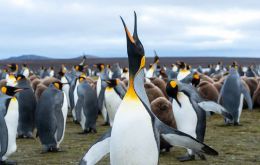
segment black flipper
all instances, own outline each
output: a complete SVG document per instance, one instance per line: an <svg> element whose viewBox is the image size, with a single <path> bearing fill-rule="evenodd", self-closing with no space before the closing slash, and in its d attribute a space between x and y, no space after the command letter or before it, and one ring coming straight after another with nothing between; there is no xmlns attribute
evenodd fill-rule
<svg viewBox="0 0 260 165"><path fill-rule="evenodd" d="M7 127L5 122L4 117L1 113L0 116L0 162L3 155L5 155L6 151L7 151L8 143L8 132Z"/></svg>
<svg viewBox="0 0 260 165"><path fill-rule="evenodd" d="M197 153L204 153L210 155L218 155L218 152L216 151L212 148L194 138L189 135L170 127L161 122L160 120L156 119L155 122L156 122L155 125L157 128L162 137L170 144L176 146L184 147L188 149L191 149Z"/></svg>

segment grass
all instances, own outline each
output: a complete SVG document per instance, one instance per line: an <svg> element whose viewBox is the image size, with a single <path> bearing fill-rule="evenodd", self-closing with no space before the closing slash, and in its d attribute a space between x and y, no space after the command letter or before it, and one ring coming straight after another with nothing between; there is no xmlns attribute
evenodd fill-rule
<svg viewBox="0 0 260 165"><path fill-rule="evenodd" d="M207 122L207 127L205 143L211 146L219 152L219 156L214 157L210 156L207 156L207 161L196 160L196 161L181 163L176 160L176 157L181 156L187 151L180 148L173 148L170 153L164 153L160 154L160 165L175 165L179 164L188 165L209 165L207 164L221 165L225 164L229 165L236 164L236 165L243 164L251 165L260 164L260 110L255 110L251 112L244 110L242 114L241 121L242 126L224 126L222 117L216 115L209 118ZM16 153L14 153L9 159L17 161L19 165L28 165L65 164L77 164L90 145L108 129L108 127L101 126L102 122L101 116L99 117L97 125L98 133L86 135L78 134L81 130L80 126L73 123L70 118L68 119L65 137L61 145L62 152L54 153L41 154L41 147L39 139L29 140L31 139L18 139L17 144L18 148ZM109 156L108 156L99 163L101 165L105 165L109 164Z"/></svg>

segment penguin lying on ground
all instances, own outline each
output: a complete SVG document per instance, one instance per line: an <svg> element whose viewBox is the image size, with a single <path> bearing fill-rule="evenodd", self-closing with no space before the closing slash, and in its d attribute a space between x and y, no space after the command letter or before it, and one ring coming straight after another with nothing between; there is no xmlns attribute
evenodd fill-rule
<svg viewBox="0 0 260 165"><path fill-rule="evenodd" d="M16 164L16 162L8 161L7 160L9 156L15 152L17 148L16 143L16 134L17 132L19 115L18 102L15 96L16 93L21 91L24 90L19 88L8 86L3 86L2 88L1 86L0 99L0 164L3 165L11 165Z"/></svg>
<svg viewBox="0 0 260 165"><path fill-rule="evenodd" d="M62 90L62 83L58 82L53 82L42 94L38 102L36 110L36 119L37 135L39 136L41 143L43 146L43 152L55 152L59 151L59 146L63 139L65 131L68 108L66 96Z"/></svg>
<svg viewBox="0 0 260 165"><path fill-rule="evenodd" d="M137 33L136 14L135 16L135 28L133 37L129 32L122 18L121 17L125 29L127 41L127 47L129 66L129 86L125 96L117 111L112 128L105 134L93 145L90 148L81 160L80 165L95 164L107 154L110 153L110 165L118 164L122 165L129 164L136 164L140 165L149 164L158 164L159 156L160 136L170 144L192 149L200 153L201 152L212 155L219 155L215 150L186 134L164 124L151 112L150 104L144 88L144 75L145 59L143 46L138 38Z"/></svg>
<svg viewBox="0 0 260 165"><path fill-rule="evenodd" d="M252 109L252 100L250 94L242 83L240 79L240 77L236 69L235 68L231 68L229 72L229 74L224 83L221 89L218 101L232 116L234 120L230 120L225 118L225 122L226 124L230 124L239 125L240 116L242 111L243 105L243 104L244 97L249 107L249 109Z"/></svg>
<svg viewBox="0 0 260 165"><path fill-rule="evenodd" d="M172 100L172 108L178 130L182 131L188 134L202 142L204 141L205 132L206 128L206 111L213 111L224 115L228 117L232 117L225 110L225 109L216 103L211 101L204 101L199 95L194 87L189 84L181 83L177 83L174 79L168 83L167 82L166 91L168 95ZM194 160L197 154L201 159L205 160L206 159L203 154L197 153L190 149L188 149L188 153L184 156L177 158L181 161L185 161Z"/></svg>
<svg viewBox="0 0 260 165"><path fill-rule="evenodd" d="M33 131L35 127L35 115L36 103L36 99L29 81L24 75L18 75L17 78L17 83L18 81L17 87L27 89L18 93L17 99L19 104L19 115L18 134L18 138L33 138Z"/></svg>

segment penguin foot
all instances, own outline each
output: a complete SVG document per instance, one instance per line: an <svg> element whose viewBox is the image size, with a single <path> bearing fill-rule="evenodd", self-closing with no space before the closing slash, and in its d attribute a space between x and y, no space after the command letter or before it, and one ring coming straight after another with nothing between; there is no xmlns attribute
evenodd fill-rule
<svg viewBox="0 0 260 165"><path fill-rule="evenodd" d="M100 125L102 126L107 126L111 125L107 122L106 122L102 124Z"/></svg>
<svg viewBox="0 0 260 165"><path fill-rule="evenodd" d="M93 133L97 133L97 130L94 128L90 128L86 129L82 132L78 134L86 134Z"/></svg>
<svg viewBox="0 0 260 165"><path fill-rule="evenodd" d="M243 126L243 125L237 122L234 122L234 126Z"/></svg>
<svg viewBox="0 0 260 165"><path fill-rule="evenodd" d="M17 165L17 162L15 161L7 160L9 161L5 160L7 161L0 161L0 165Z"/></svg>
<svg viewBox="0 0 260 165"><path fill-rule="evenodd" d="M207 160L204 154L197 154L200 159L203 160Z"/></svg>
<svg viewBox="0 0 260 165"><path fill-rule="evenodd" d="M73 123L78 124L80 124L78 121L73 119Z"/></svg>
<svg viewBox="0 0 260 165"><path fill-rule="evenodd" d="M176 158L181 162L190 161L195 160L195 155L186 155Z"/></svg>
<svg viewBox="0 0 260 165"><path fill-rule="evenodd" d="M27 135L21 134L19 135L18 135L17 139L33 139L35 138L31 135Z"/></svg>
<svg viewBox="0 0 260 165"><path fill-rule="evenodd" d="M59 152L61 150L59 148L55 147L50 147L48 150L48 152Z"/></svg>

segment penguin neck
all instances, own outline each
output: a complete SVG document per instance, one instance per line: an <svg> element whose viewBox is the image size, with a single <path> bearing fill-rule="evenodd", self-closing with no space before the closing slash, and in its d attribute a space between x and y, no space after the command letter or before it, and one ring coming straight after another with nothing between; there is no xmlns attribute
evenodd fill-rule
<svg viewBox="0 0 260 165"><path fill-rule="evenodd" d="M147 96L145 91L144 84L144 72L142 68L139 72L137 72L135 76L131 75L129 77L129 86L127 91L125 97L127 100L140 100L149 108L150 108L150 104Z"/></svg>

